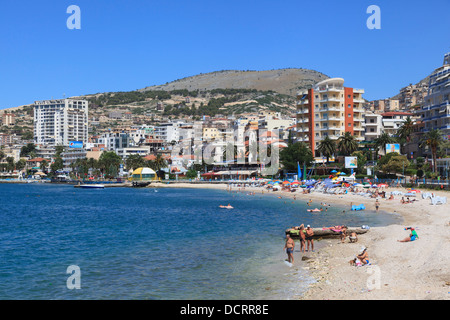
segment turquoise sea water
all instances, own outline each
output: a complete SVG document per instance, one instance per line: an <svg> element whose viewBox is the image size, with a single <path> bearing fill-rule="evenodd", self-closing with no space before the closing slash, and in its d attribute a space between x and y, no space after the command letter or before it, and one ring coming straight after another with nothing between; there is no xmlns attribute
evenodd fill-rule
<svg viewBox="0 0 450 320"><path fill-rule="evenodd" d="M243 193L230 193L222 190L130 188L80 189L65 185L0 184L0 299L260 299L288 299L302 292L310 280L303 270L288 268L284 263L284 229L302 223L317 227L344 223L353 226L364 225L377 226L400 221L398 216L378 214L367 211L342 213L342 208L332 208L320 214L307 213L305 202L280 199L274 196L250 195ZM71 265L77 265L81 271L81 289L68 290L66 269ZM231 211L218 206L229 204L235 207Z"/></svg>

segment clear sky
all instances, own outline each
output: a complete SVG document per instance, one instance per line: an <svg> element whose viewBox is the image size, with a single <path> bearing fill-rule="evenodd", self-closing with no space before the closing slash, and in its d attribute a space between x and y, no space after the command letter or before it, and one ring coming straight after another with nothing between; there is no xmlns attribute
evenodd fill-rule
<svg viewBox="0 0 450 320"><path fill-rule="evenodd" d="M247 70L262 70L282 68L304 68L317 70L331 77L343 77L346 86L365 89L365 98L370 100L390 97L398 93L399 89L411 83L416 83L442 64L443 54L450 51L450 0L409 1L399 0L327 0L315 1L293 0L225 0L140 0L117 1L107 0L53 0L23 1L3 1L0 10L0 109L18 106L40 100L111 91L127 91L164 83L196 74L228 69ZM369 5L378 5L381 10L381 30L369 30L365 24L370 15L366 11ZM69 30L65 24L70 15L66 11L71 4L81 8L81 30Z"/></svg>

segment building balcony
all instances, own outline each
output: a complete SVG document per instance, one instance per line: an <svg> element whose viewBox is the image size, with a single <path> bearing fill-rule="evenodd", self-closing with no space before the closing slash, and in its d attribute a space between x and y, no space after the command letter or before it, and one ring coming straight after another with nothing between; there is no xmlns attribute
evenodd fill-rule
<svg viewBox="0 0 450 320"><path fill-rule="evenodd" d="M341 111L341 108L337 106L330 106L326 107L322 107L318 110L321 112L328 111Z"/></svg>
<svg viewBox="0 0 450 320"><path fill-rule="evenodd" d="M340 98L336 97L328 97L326 98L320 98L319 101L320 103L331 102L339 102L341 101Z"/></svg>
<svg viewBox="0 0 450 320"><path fill-rule="evenodd" d="M316 91L320 93L323 92L339 92L344 90L344 87L334 86L322 86L324 87L320 87L315 90Z"/></svg>

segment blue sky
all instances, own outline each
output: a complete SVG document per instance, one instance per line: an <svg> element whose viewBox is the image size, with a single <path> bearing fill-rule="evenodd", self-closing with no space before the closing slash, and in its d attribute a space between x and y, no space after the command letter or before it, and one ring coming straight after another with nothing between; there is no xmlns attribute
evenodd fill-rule
<svg viewBox="0 0 450 320"><path fill-rule="evenodd" d="M410 1L355 0L337 1L333 0L311 1L197 0L184 1L164 0L153 1L55 0L34 1L5 1L0 8L0 109L18 106L39 100L113 91L127 91L164 83L196 74L228 69L247 70L262 70L282 68L304 68L317 70L331 77L344 77L346 86L365 89L368 100L385 98L397 94L399 89L411 83L416 83L442 64L443 54L450 51L450 0ZM81 30L70 30L66 27L67 7L73 4L81 8ZM370 30L365 26L370 14L366 14L367 7L373 4L381 8L381 30Z"/></svg>

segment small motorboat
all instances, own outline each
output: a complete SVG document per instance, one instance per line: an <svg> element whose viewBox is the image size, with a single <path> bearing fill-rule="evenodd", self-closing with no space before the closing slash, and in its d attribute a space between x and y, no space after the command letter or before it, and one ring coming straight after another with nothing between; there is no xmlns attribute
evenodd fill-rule
<svg viewBox="0 0 450 320"><path fill-rule="evenodd" d="M232 209L234 208L230 205L225 206L221 205L218 207L228 209Z"/></svg>
<svg viewBox="0 0 450 320"><path fill-rule="evenodd" d="M102 184L85 184L83 185L78 185L74 187L78 187L81 188L98 189L103 189L106 187Z"/></svg>

